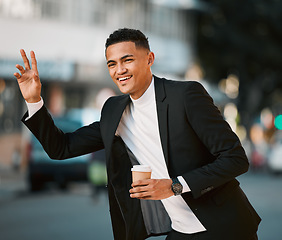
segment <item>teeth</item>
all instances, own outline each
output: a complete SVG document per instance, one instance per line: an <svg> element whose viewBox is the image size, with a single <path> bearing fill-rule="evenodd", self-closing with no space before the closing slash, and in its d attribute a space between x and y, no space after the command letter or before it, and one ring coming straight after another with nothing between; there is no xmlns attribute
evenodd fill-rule
<svg viewBox="0 0 282 240"><path fill-rule="evenodd" d="M118 78L119 81L121 81L129 79L131 77L126 77L122 78Z"/></svg>

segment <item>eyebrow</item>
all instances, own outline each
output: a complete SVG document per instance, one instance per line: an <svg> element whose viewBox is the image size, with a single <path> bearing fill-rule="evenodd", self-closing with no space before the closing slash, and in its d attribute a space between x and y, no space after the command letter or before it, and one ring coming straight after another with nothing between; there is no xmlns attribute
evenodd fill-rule
<svg viewBox="0 0 282 240"><path fill-rule="evenodd" d="M121 56L121 60L122 60L129 57L133 57L133 55L132 54L128 54L126 55L122 57Z"/></svg>
<svg viewBox="0 0 282 240"><path fill-rule="evenodd" d="M133 55L132 54L128 54L123 56L119 59L122 60L129 57L133 57ZM113 60L109 60L108 62L107 60L107 64L117 62Z"/></svg>

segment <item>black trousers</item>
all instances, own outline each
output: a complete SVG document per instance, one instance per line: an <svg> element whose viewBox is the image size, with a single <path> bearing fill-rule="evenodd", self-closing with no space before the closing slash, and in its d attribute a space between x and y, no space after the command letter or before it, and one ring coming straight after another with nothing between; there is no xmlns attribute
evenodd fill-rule
<svg viewBox="0 0 282 240"><path fill-rule="evenodd" d="M172 230L168 235L166 238L166 240L196 240L201 238L199 237L203 234L205 234L205 232L196 233L192 234L186 234L178 232L174 230ZM257 234L256 234L250 239L248 240L258 240ZM242 238L241 240L243 240Z"/></svg>

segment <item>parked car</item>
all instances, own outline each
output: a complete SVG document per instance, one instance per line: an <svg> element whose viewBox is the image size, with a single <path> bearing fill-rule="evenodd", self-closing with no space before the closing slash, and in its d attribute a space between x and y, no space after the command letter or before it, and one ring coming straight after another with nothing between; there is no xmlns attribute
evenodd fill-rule
<svg viewBox="0 0 282 240"><path fill-rule="evenodd" d="M66 189L69 182L74 181L88 181L88 168L90 160L92 155L90 154L85 155L69 159L63 160L54 160L50 159L37 139L32 135L30 139L28 154L28 167L27 180L31 191L36 191L42 189L47 182L54 182L62 189ZM64 132L69 132L73 131L82 126L82 122L68 118L64 117L60 118L55 118L54 121L57 126Z"/></svg>
<svg viewBox="0 0 282 240"><path fill-rule="evenodd" d="M89 163L88 172L88 177L90 185L92 189L92 196L95 197L101 192L106 190L107 180L106 162L105 153L104 149L101 150L91 154L92 155L91 159ZM100 118L100 111L96 109L90 108L85 108L81 109L73 108L75 109L70 109L66 114L67 117L82 122L83 125L88 125L92 123L94 121L98 121Z"/></svg>

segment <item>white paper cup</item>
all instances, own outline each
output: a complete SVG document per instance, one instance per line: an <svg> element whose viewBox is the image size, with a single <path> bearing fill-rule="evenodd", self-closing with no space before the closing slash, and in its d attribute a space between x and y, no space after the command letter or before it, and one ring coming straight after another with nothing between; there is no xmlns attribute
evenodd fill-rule
<svg viewBox="0 0 282 240"><path fill-rule="evenodd" d="M132 178L133 182L140 180L149 179L151 178L151 174L152 170L150 166L146 165L135 165L131 168L132 174Z"/></svg>

